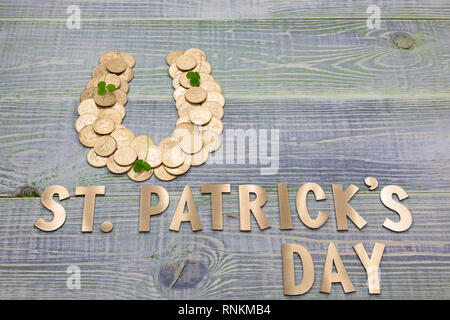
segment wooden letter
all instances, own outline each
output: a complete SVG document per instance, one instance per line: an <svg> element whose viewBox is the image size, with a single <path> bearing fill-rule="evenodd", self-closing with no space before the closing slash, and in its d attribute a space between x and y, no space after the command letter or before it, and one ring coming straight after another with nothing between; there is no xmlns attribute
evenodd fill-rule
<svg viewBox="0 0 450 320"><path fill-rule="evenodd" d="M300 295L305 293L310 290L314 282L314 267L313 260L308 250L304 247L300 245L292 244L282 244L282 257L283 269L284 291L284 295ZM303 277L301 282L297 286L295 283L295 277L294 254L298 254L301 260L303 268Z"/></svg>
<svg viewBox="0 0 450 320"><path fill-rule="evenodd" d="M261 208L265 204L267 200L267 196L266 192L262 187L255 185L240 185L239 188L239 195L240 217L240 231L251 231L250 211L252 212L261 230L269 228L270 224L266 218ZM256 197L254 201L250 201L250 193L254 193Z"/></svg>
<svg viewBox="0 0 450 320"><path fill-rule="evenodd" d="M150 185L141 187L140 206L140 213L139 232L150 232L150 216L159 214L166 210L169 204L169 195L166 189L159 186ZM158 195L159 201L157 205L152 207L151 204L151 197L152 193Z"/></svg>
<svg viewBox="0 0 450 320"><path fill-rule="evenodd" d="M352 184L347 188L345 192L343 190L342 184L333 184L332 187L335 207L335 211L337 223L337 227L338 231L344 230L348 230L347 217L361 230L366 224L366 220L361 217L348 203L351 199L357 192L359 188Z"/></svg>
<svg viewBox="0 0 450 320"><path fill-rule="evenodd" d="M212 230L223 230L223 218L222 195L224 193L230 193L230 184L206 184L201 186L201 193L211 193L212 222Z"/></svg>
<svg viewBox="0 0 450 320"><path fill-rule="evenodd" d="M329 245L325 264L323 272L321 285L320 292L331 293L331 284L333 283L340 282L343 288L345 293L355 292L355 290L345 268L337 250L333 242L332 241ZM335 266L337 273L333 272L333 264Z"/></svg>
<svg viewBox="0 0 450 320"><path fill-rule="evenodd" d="M307 204L307 196L310 191L314 193L316 200L324 200L326 197L324 192L322 188L318 184L314 183L307 183L302 185L299 189L297 193L296 202L296 206L298 215L302 222L308 227L312 229L316 229L321 227L328 219L328 215L320 211L316 219L311 219L308 211Z"/></svg>
<svg viewBox="0 0 450 320"><path fill-rule="evenodd" d="M283 183L282 184L278 184L278 196L279 200L280 216L280 230L289 230L293 229L292 224L290 213L290 207L289 203L288 194L287 184Z"/></svg>
<svg viewBox="0 0 450 320"><path fill-rule="evenodd" d="M174 214L169 230L175 231L179 231L182 222L190 222L192 231L197 231L202 230L202 226L199 219L191 191L188 185L186 185L181 196L177 207ZM187 205L188 212L184 214L184 210Z"/></svg>
<svg viewBox="0 0 450 320"><path fill-rule="evenodd" d="M53 212L54 216L52 221L48 222L41 218L40 218L35 222L34 226L39 229L43 231L54 231L61 227L64 223L66 219L66 214L65 210L62 205L53 200L53 195L58 194L60 200L64 200L70 196L68 191L64 186L54 185L56 186L51 186L44 190L44 191L41 195L41 202L44 207L49 210Z"/></svg>
<svg viewBox="0 0 450 320"><path fill-rule="evenodd" d="M354 249L367 273L368 284L369 294L380 294L379 273L379 266L384 251L385 245L381 243L375 243L372 253L370 260L363 245L364 244L360 243L356 245L355 244Z"/></svg>
<svg viewBox="0 0 450 320"><path fill-rule="evenodd" d="M105 195L105 186L83 186L79 187L76 187L75 195L77 196L81 195L85 195L84 208L82 224L82 232L92 232L94 219L95 209L95 201L96 195Z"/></svg>
<svg viewBox="0 0 450 320"><path fill-rule="evenodd" d="M397 195L400 201L409 197L407 194L401 187L394 185L390 185L383 188L380 193L380 197L383 204L388 208L398 213L400 219L397 223L387 218L384 222L383 226L388 229L397 232L402 232L407 230L411 227L412 223L412 216L409 210L403 205L395 201L392 197L393 193Z"/></svg>

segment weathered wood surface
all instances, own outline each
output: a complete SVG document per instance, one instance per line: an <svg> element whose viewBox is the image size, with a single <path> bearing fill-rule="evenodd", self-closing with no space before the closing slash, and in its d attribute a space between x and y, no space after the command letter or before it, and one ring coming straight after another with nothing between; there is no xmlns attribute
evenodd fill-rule
<svg viewBox="0 0 450 320"><path fill-rule="evenodd" d="M89 20L108 20L117 19L126 21L133 20L163 19L167 20L184 19L220 20L281 18L318 19L334 19L338 18L361 19L366 19L368 15L366 11L368 6L375 5L380 6L383 19L449 19L450 11L450 4L445 0L422 1L400 0L391 1L387 0L347 0L343 1L321 0L313 1L291 0L266 0L252 1L238 0L234 1L222 0L191 0L187 1L177 0L136 0L132 1L124 0L111 0L105 1L89 0L75 2L82 8L84 19ZM69 0L42 0L38 1L28 0L15 1L11 0L3 0L1 6L0 17L4 20L19 20L23 21L39 19L57 21L65 21L67 6L76 4Z"/></svg>
<svg viewBox="0 0 450 320"><path fill-rule="evenodd" d="M367 2L345 1L193 1L187 2L143 1L81 2L82 26L80 30L67 30L65 22L70 1L17 1L0 3L0 277L0 298L252 298L283 299L281 256L281 243L300 243L310 250L316 264L316 280L309 294L288 299L364 298L378 299L439 298L448 299L450 295L449 266L450 159L448 148L450 141L449 2L384 1L376 3L382 10L381 30L368 30L365 24ZM73 127L79 95L87 82L101 52L111 49L132 52L136 57L135 77L131 83L125 123L137 134L150 134L156 142L170 133L176 120L171 84L164 58L170 50L200 46L206 53L213 67L213 74L224 90L227 103L223 120L226 129L278 129L280 133L280 168L277 175L262 177L259 164L207 164L170 183L162 183L154 178L146 182L166 186L171 196L171 205L165 213L153 219L150 234L138 234L139 184L85 164L86 149L80 145ZM66 224L53 234L40 232L32 226L37 217L50 217L37 199L10 198L17 186L34 185L41 190L53 184L65 185L73 195L76 185L106 185L107 196L98 199L94 233L81 234L82 197L63 201L68 213ZM405 203L413 214L414 224L406 233L396 234L380 226L386 217L396 217L379 202L379 190L370 193L362 182L369 175L377 177L381 186L398 183L410 194ZM257 183L267 188L269 200L264 209L273 227L261 233L254 222L251 233L239 232L237 184ZM330 188L332 183L355 184L362 189L351 203L369 224L360 232L351 223L349 232L337 232ZM295 213L295 194L297 186L310 181L318 182L327 192L327 201L319 203L310 200L311 213L320 209L331 215L325 226L314 231L302 226ZM346 296L338 285L333 287L331 295L319 294L319 288L327 244L335 241L357 291ZM381 297L368 296L364 271L351 246L362 241L370 252L374 241L386 243L386 250L381 266ZM187 225L178 233L169 232L168 227L182 189L187 183L192 187L204 230L193 234ZM201 183L232 183L232 194L224 199L225 220L223 232L211 232L209 197L200 195ZM289 183L294 231L279 231L276 183ZM167 288L166 265L179 255L188 259L189 268L172 289ZM72 292L66 288L67 266L77 264L82 272L82 290ZM406 34L417 40L415 48L399 51L392 40L397 34ZM115 228L111 234L102 234L98 227L106 219L113 221ZM207 270L201 278L194 273Z"/></svg>

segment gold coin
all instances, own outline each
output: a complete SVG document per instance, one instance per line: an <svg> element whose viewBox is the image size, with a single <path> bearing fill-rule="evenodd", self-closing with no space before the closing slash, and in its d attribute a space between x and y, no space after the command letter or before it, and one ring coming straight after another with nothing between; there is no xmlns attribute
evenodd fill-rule
<svg viewBox="0 0 450 320"><path fill-rule="evenodd" d="M188 89L185 93L185 97L186 101L193 103L202 103L207 97L207 92L201 88L197 87L195 87Z"/></svg>
<svg viewBox="0 0 450 320"><path fill-rule="evenodd" d="M126 114L126 110L124 106L121 104L116 102L111 108L119 112L120 115L122 119L123 120Z"/></svg>
<svg viewBox="0 0 450 320"><path fill-rule="evenodd" d="M94 149L92 149L88 152L87 156L87 160L90 165L97 168L104 167L107 163L107 159L106 157L102 157L96 154Z"/></svg>
<svg viewBox="0 0 450 320"><path fill-rule="evenodd" d="M116 104L116 97L113 93L109 92L108 92L104 95L99 95L97 92L94 97L95 103L99 106L103 107L107 107L112 106L115 102Z"/></svg>
<svg viewBox="0 0 450 320"><path fill-rule="evenodd" d="M178 176L183 174L187 172L190 168L191 164L191 156L186 155L183 164L175 168L165 167L164 168L169 174Z"/></svg>
<svg viewBox="0 0 450 320"><path fill-rule="evenodd" d="M116 150L114 154L114 161L119 165L124 166L128 166L132 164L136 161L137 157L137 153L136 152L133 148L129 147L124 147Z"/></svg>
<svg viewBox="0 0 450 320"><path fill-rule="evenodd" d="M191 166L198 166L206 162L208 158L209 154L206 148L202 148L199 152L196 153L191 155Z"/></svg>
<svg viewBox="0 0 450 320"><path fill-rule="evenodd" d="M159 148L164 152L164 151L177 145L178 145L179 141L180 140L175 137L171 136L169 136L162 139L159 144Z"/></svg>
<svg viewBox="0 0 450 320"><path fill-rule="evenodd" d="M79 139L81 143L82 144L87 147L93 147L97 139L99 139L101 136L96 133L93 129L92 125L89 125L82 128L79 133Z"/></svg>
<svg viewBox="0 0 450 320"><path fill-rule="evenodd" d="M209 73L199 72L200 76L200 83L208 81L215 81L214 77L210 74Z"/></svg>
<svg viewBox="0 0 450 320"><path fill-rule="evenodd" d="M174 92L173 95L175 101L180 97L185 95L186 91L186 89L182 87L177 88Z"/></svg>
<svg viewBox="0 0 450 320"><path fill-rule="evenodd" d="M114 160L114 154L113 154L108 157L106 165L109 170L113 173L117 174L121 174L126 172L130 170L133 166L134 165L125 166L121 166L117 164Z"/></svg>
<svg viewBox="0 0 450 320"><path fill-rule="evenodd" d="M194 108L189 112L189 117L192 123L199 126L203 125L207 123L211 120L212 114L208 107L203 106L199 106Z"/></svg>
<svg viewBox="0 0 450 320"><path fill-rule="evenodd" d="M121 58L121 56L120 52L116 51L107 51L102 54L99 59L99 63L105 65L105 62L108 60Z"/></svg>
<svg viewBox="0 0 450 320"><path fill-rule="evenodd" d="M197 133L198 135L199 131L190 121L189 121L177 125L174 130L173 135L175 137L179 139L181 139L186 135Z"/></svg>
<svg viewBox="0 0 450 320"><path fill-rule="evenodd" d="M178 78L179 76L178 80L180 85L187 89L190 89L192 87L190 83L190 79L187 78L187 72L184 72L177 76Z"/></svg>
<svg viewBox="0 0 450 320"><path fill-rule="evenodd" d="M168 71L170 76L173 78L182 73L182 71L178 69L175 63L174 63L169 67Z"/></svg>
<svg viewBox="0 0 450 320"><path fill-rule="evenodd" d="M219 134L222 133L223 129L223 125L222 121L214 117L212 117L210 121L210 122L203 126L202 127L202 132L207 131L205 130L210 130L214 131Z"/></svg>
<svg viewBox="0 0 450 320"><path fill-rule="evenodd" d="M104 135L108 134L115 130L115 124L114 120L108 117L99 117L94 121L93 126L93 128L95 132L99 134Z"/></svg>
<svg viewBox="0 0 450 320"><path fill-rule="evenodd" d="M199 64L192 70L201 73L203 73L210 74L212 70L211 65L206 61L202 61L201 63L197 63Z"/></svg>
<svg viewBox="0 0 450 320"><path fill-rule="evenodd" d="M203 144L204 148L209 152L213 152L217 150L220 146L222 141L220 135L215 131L211 130L207 130L204 132L202 132L202 136Z"/></svg>
<svg viewBox="0 0 450 320"><path fill-rule="evenodd" d="M130 130L126 128L118 128L111 133L111 135L116 141L118 149L119 148L130 146L131 143L135 137L134 133Z"/></svg>
<svg viewBox="0 0 450 320"><path fill-rule="evenodd" d="M104 63L105 66L108 71L114 73L120 74L120 73L124 72L127 67L127 65L123 58L121 57L119 58L115 58L106 60Z"/></svg>
<svg viewBox="0 0 450 320"><path fill-rule="evenodd" d="M193 133L195 134L184 135L179 143L180 148L186 153L193 154L198 152L202 149L203 145L202 137L201 134L199 134Z"/></svg>
<svg viewBox="0 0 450 320"><path fill-rule="evenodd" d="M160 165L160 166L154 169L155 173L155 175L159 180L166 181L170 181L176 178L178 176L174 175L173 175L167 172L166 168L162 165Z"/></svg>
<svg viewBox="0 0 450 320"><path fill-rule="evenodd" d="M116 151L117 145L115 139L109 135L105 135L107 136L102 136L97 139L94 144L94 149L96 154L103 157L107 157L114 153L115 149Z"/></svg>
<svg viewBox="0 0 450 320"><path fill-rule="evenodd" d="M137 154L137 159L144 160L148 162L152 168L159 166L161 163L161 155L162 153L159 147L155 146L153 140L146 136L138 136L131 142L130 146L134 149Z"/></svg>
<svg viewBox="0 0 450 320"><path fill-rule="evenodd" d="M184 54L184 51L176 50L171 52L166 56L166 63L170 66L175 63L175 60L180 56Z"/></svg>
<svg viewBox="0 0 450 320"><path fill-rule="evenodd" d="M120 74L119 73L119 77L129 82L133 79L134 75L133 69L128 66L127 66L125 70L125 71Z"/></svg>
<svg viewBox="0 0 450 320"><path fill-rule="evenodd" d="M81 115L88 113L94 114L97 115L101 110L97 105L94 100L94 99L90 98L92 99L87 99L82 101L78 106L78 114Z"/></svg>
<svg viewBox="0 0 450 320"><path fill-rule="evenodd" d="M121 114L116 109L112 108L105 108L105 109L101 111L98 115L99 119L100 118L104 117L112 119L116 125L121 124L122 120Z"/></svg>
<svg viewBox="0 0 450 320"><path fill-rule="evenodd" d="M221 107L221 105L216 102L211 101L207 101L202 104L203 107L207 107L211 112L213 117L215 117L220 120L221 119L223 118L224 112L223 107Z"/></svg>
<svg viewBox="0 0 450 320"><path fill-rule="evenodd" d="M97 93L97 88L86 88L81 94L80 98L80 102L85 101L83 100L94 98Z"/></svg>
<svg viewBox="0 0 450 320"><path fill-rule="evenodd" d="M124 107L127 102L127 94L124 92L120 90L115 90L113 93L113 94L115 97L115 102L122 104Z"/></svg>
<svg viewBox="0 0 450 320"><path fill-rule="evenodd" d="M140 172L139 173L135 172L133 168L127 172L128 177L133 180L139 182L141 182L147 180L152 176L153 172L153 170L152 169L148 171L143 170Z"/></svg>
<svg viewBox="0 0 450 320"><path fill-rule="evenodd" d="M180 125L178 124L187 123L191 123L188 115L186 115L179 117L179 118L176 123L176 126Z"/></svg>
<svg viewBox="0 0 450 320"><path fill-rule="evenodd" d="M133 55L132 55L128 53L121 53L121 55L123 59L127 65L128 67L133 68L135 65L136 61Z"/></svg>
<svg viewBox="0 0 450 320"><path fill-rule="evenodd" d="M92 78L96 78L102 76L104 76L109 73L108 72L103 64L101 64L94 68L94 69L92 73Z"/></svg>
<svg viewBox="0 0 450 320"><path fill-rule="evenodd" d="M195 56L193 57L199 62L202 60L206 60L206 55L202 50L195 48L191 48L187 50L186 50L184 54L189 55Z"/></svg>
<svg viewBox="0 0 450 320"><path fill-rule="evenodd" d="M189 102L186 102L178 108L178 116L181 117L186 116L184 115L189 115L190 112L196 107L200 106L200 104L193 104Z"/></svg>
<svg viewBox="0 0 450 320"><path fill-rule="evenodd" d="M77 118L77 119L75 123L75 127L77 132L81 132L79 131L84 127L88 125L92 125L97 118L98 117L94 114L90 113L86 113Z"/></svg>
<svg viewBox="0 0 450 320"><path fill-rule="evenodd" d="M178 98L176 100L176 107L178 110L180 106L186 102L184 95L185 94L178 96Z"/></svg>
<svg viewBox="0 0 450 320"><path fill-rule="evenodd" d="M166 150L162 153L162 161L165 166L174 168L179 166L183 164L184 161L186 156L179 146L175 146L171 148Z"/></svg>
<svg viewBox="0 0 450 320"><path fill-rule="evenodd" d="M206 91L216 91L220 93L222 93L222 88L217 82L213 81L205 81L200 84L200 88L204 89Z"/></svg>
<svg viewBox="0 0 450 320"><path fill-rule="evenodd" d="M129 85L128 81L125 81L127 80L121 77L119 77L120 81L120 87L119 89L125 93L128 93L129 89Z"/></svg>
<svg viewBox="0 0 450 320"><path fill-rule="evenodd" d="M195 56L189 55L184 54L175 59L175 63L178 69L184 71L191 70L197 66L197 60L193 57Z"/></svg>
<svg viewBox="0 0 450 320"><path fill-rule="evenodd" d="M172 81L172 85L174 89L178 89L181 85L180 84L180 76L183 74L178 74L180 75L175 76Z"/></svg>
<svg viewBox="0 0 450 320"><path fill-rule="evenodd" d="M206 101L210 101L219 103L223 108L225 104L225 99L223 95L220 93L216 91L208 91Z"/></svg>
<svg viewBox="0 0 450 320"><path fill-rule="evenodd" d="M145 155L142 159L147 161L153 169L161 165L162 161L162 150L157 146L152 145L148 147L147 156L146 160L145 157Z"/></svg>
<svg viewBox="0 0 450 320"><path fill-rule="evenodd" d="M137 148L146 147L151 145L155 145L153 141L150 137L146 136L137 136L139 137L135 137L130 144L130 148L131 147L135 149L135 152Z"/></svg>
<svg viewBox="0 0 450 320"><path fill-rule="evenodd" d="M102 223L101 227L101 231L105 233L109 233L108 232L112 231L113 227L113 226L112 222L108 221L106 221Z"/></svg>

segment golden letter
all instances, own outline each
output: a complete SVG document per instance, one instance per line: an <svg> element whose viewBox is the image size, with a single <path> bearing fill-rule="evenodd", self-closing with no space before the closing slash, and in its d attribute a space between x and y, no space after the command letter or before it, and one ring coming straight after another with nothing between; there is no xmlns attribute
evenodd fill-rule
<svg viewBox="0 0 450 320"><path fill-rule="evenodd" d="M361 217L348 203L351 199L356 193L360 189L352 184L344 192L343 189L342 184L333 184L332 187L335 207L335 211L337 223L337 227L338 231L344 230L348 230L347 217L361 230L366 224L366 220Z"/></svg>
<svg viewBox="0 0 450 320"><path fill-rule="evenodd" d="M197 231L202 230L202 226L199 219L191 191L188 185L186 185L181 196L177 207L174 214L169 230L175 231L179 231L182 222L190 222L191 224L192 231ZM184 210L187 205L188 212L184 214Z"/></svg>
<svg viewBox="0 0 450 320"><path fill-rule="evenodd" d="M255 185L240 185L239 188L239 195L240 217L240 231L251 231L250 211L252 212L261 230L269 228L270 224L266 218L261 208L265 204L267 200L267 196L266 192L262 187ZM256 197L254 201L250 201L250 193L254 193Z"/></svg>
<svg viewBox="0 0 450 320"><path fill-rule="evenodd" d="M84 186L80 187L76 187L75 195L77 196L81 195L85 195L84 208L82 224L82 232L92 232L94 219L95 209L95 201L96 195L105 195L105 186Z"/></svg>
<svg viewBox="0 0 450 320"><path fill-rule="evenodd" d="M380 193L380 198L383 204L388 208L398 213L400 217L400 222L394 222L387 218L384 222L383 226L388 229L397 232L402 232L407 230L411 227L412 223L412 216L409 210L403 205L393 200L392 195L395 194L397 195L400 201L409 197L407 194L401 187L394 185L390 185L383 188Z"/></svg>
<svg viewBox="0 0 450 320"><path fill-rule="evenodd" d="M300 245L292 244L282 244L282 257L283 269L284 291L284 295L300 295L305 293L310 290L314 282L314 267L313 260L308 250L304 247ZM303 268L303 277L301 283L297 285L295 284L294 259L294 254L298 254L301 260Z"/></svg>
<svg viewBox="0 0 450 320"><path fill-rule="evenodd" d="M307 195L311 190L314 194L316 200L325 200L326 198L325 194L322 188L318 184L314 183L307 183L302 185L299 189L297 193L296 202L296 206L298 215L302 222L308 227L312 229L316 229L321 227L327 220L329 216L325 213L319 211L318 215L316 219L311 219L308 211L307 204Z"/></svg>
<svg viewBox="0 0 450 320"><path fill-rule="evenodd" d="M41 218L40 218L35 222L34 226L43 231L54 231L61 227L64 223L66 219L66 214L65 210L62 205L53 200L53 195L58 194L60 201L70 197L68 190L64 186L54 185L56 186L51 186L44 190L44 191L41 195L41 202L44 207L49 210L53 212L54 216L52 221L48 222Z"/></svg>
<svg viewBox="0 0 450 320"><path fill-rule="evenodd" d="M380 294L379 274L379 266L384 251L385 245L381 243L375 243L372 252L371 258L369 258L363 244L360 243L356 245L355 244L354 249L367 273L368 284L369 294Z"/></svg>
<svg viewBox="0 0 450 320"><path fill-rule="evenodd" d="M340 282L343 288L345 293L355 292L355 290L340 257L336 247L333 242L330 242L328 249L326 260L323 272L321 285L320 292L331 293L331 287L332 283ZM337 272L338 273L333 273L333 263L335 267Z"/></svg>
<svg viewBox="0 0 450 320"><path fill-rule="evenodd" d="M290 207L289 203L288 194L287 184L283 183L284 184L278 184L278 196L279 200L280 216L280 230L289 230L293 229L292 224L290 213Z"/></svg>
<svg viewBox="0 0 450 320"><path fill-rule="evenodd" d="M223 219L222 196L223 193L230 193L230 184L206 184L201 186L201 193L211 193L212 222L212 230L223 230Z"/></svg>
<svg viewBox="0 0 450 320"><path fill-rule="evenodd" d="M169 204L169 195L166 189L162 187L158 186L151 185L141 186L140 207L140 213L139 232L149 232L150 228L150 216L159 214L166 210ZM152 193L158 195L159 201L157 205L152 207L151 204L151 197Z"/></svg>

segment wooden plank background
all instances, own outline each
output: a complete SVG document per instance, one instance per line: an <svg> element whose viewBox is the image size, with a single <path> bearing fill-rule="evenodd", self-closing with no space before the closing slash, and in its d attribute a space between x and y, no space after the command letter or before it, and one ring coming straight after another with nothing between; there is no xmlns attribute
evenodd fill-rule
<svg viewBox="0 0 450 320"><path fill-rule="evenodd" d="M215 299L225 298L306 299L448 299L450 295L450 152L449 64L450 60L450 3L446 1L199 1L47 1L1 1L0 10L0 299L30 298ZM113 49L132 53L136 56L135 78L131 82L125 122L137 135L149 133L157 142L171 132L177 117L164 58L170 50L198 47L207 53L216 80L222 85L227 102L223 121L226 129L278 129L280 133L280 168L277 175L261 176L259 164L206 164L171 182L161 183L155 178L139 184L85 164L87 149L82 147L73 128L79 96L102 52ZM43 233L33 227L35 219L51 217L36 198L13 197L16 188L30 184L41 191L52 184L64 185L73 196L76 185L106 185L106 196L98 198L93 234L81 234L82 198L71 197L63 202L68 215L65 225L54 233ZM304 296L290 297L283 296L281 243L297 243L309 248L316 264L314 287ZM376 176L381 186L399 184L410 194L404 202L413 213L413 226L406 233L396 234L382 227L384 219L397 217L380 203L378 190L370 192L363 183L365 176ZM261 232L253 221L252 232L239 232L237 185L251 183L265 187L269 195L264 210L273 227ZM331 190L331 183L356 184L361 190L350 203L369 223L362 231L350 223L348 232L337 232ZM310 211L324 210L331 217L320 230L310 230L301 224L295 213L295 192L301 184L312 181L321 184L328 199L319 203L309 200ZM169 210L152 220L151 233L138 234L139 189L142 184L157 184L166 187L171 197ZM335 284L330 295L318 293L327 247L334 240L357 292L347 295ZM369 296L363 267L351 247L361 241L370 252L375 241L387 244L381 265L381 296ZM204 230L194 233L185 224L178 233L167 230L181 192L185 184L190 184ZM202 183L232 183L232 193L224 198L224 231L211 232L210 199L199 192ZM279 231L277 183L288 183L294 231ZM72 264L81 268L81 290L66 289L66 268ZM381 7L381 30L368 30L366 8L373 3ZM81 5L81 30L66 28L68 5ZM417 41L411 50L398 49L392 40L401 33ZM171 289L173 271L180 259L185 259L185 273ZM115 224L113 233L103 234L98 229L107 218Z"/></svg>

